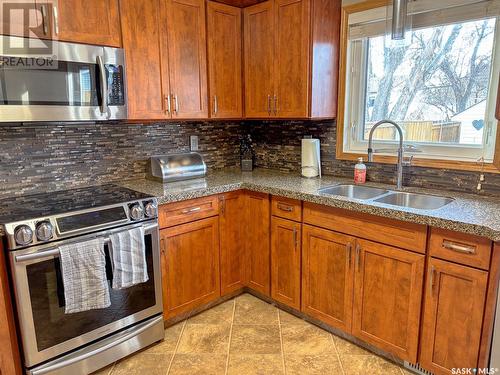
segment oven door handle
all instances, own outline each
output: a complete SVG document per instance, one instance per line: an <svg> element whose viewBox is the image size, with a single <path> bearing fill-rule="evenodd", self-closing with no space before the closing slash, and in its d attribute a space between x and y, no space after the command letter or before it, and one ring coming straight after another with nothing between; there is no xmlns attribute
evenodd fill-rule
<svg viewBox="0 0 500 375"><path fill-rule="evenodd" d="M28 254L15 256L16 263L19 263L27 261L36 260L59 255L59 250L56 246L55 248L50 248L41 252L30 253ZM158 228L158 223L146 225L143 226L145 235L146 234L150 233ZM104 243L109 245L110 239L105 237Z"/></svg>
<svg viewBox="0 0 500 375"><path fill-rule="evenodd" d="M99 354L116 346L137 336L148 329L162 321L163 323L163 318L161 315L159 316L140 328L122 336L116 340L107 344L76 357L65 360L53 365L42 368L38 370L32 370L31 375L41 375L46 374L51 372L71 365L77 362L87 359L91 357Z"/></svg>

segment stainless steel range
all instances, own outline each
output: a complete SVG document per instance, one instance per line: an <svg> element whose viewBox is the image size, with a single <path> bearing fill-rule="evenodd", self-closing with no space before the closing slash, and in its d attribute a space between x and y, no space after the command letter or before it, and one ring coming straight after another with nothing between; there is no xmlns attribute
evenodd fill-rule
<svg viewBox="0 0 500 375"><path fill-rule="evenodd" d="M163 329L160 262L156 198L114 185L96 187L41 194L0 201L0 223L4 229L15 295L19 328L21 334L26 372L30 374L86 374L98 369L163 338ZM111 305L107 308L86 311L65 315L64 289L58 247L67 244L74 244L98 237L103 237L106 262L106 276L109 285L113 276L111 249L109 238L110 234L143 226L147 270L150 280L125 289L109 289Z"/></svg>

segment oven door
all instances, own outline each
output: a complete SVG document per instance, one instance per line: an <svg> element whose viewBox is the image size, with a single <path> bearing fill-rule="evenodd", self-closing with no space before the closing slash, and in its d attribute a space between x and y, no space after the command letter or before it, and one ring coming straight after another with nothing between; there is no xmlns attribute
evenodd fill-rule
<svg viewBox="0 0 500 375"><path fill-rule="evenodd" d="M147 262L149 281L123 290L115 290L111 288L112 273L109 249L106 244L106 266L111 302L111 306L107 308L87 311L73 314L64 314L64 291L58 252L54 244L43 245L10 253L10 260L13 273L14 287L26 366L31 367L84 345L148 318L162 313L161 276L160 269L158 227L156 222L148 222L92 234L60 242L67 243L87 240L93 237L107 237L110 233L137 226L144 225Z"/></svg>
<svg viewBox="0 0 500 375"><path fill-rule="evenodd" d="M117 119L127 118L124 65L124 54L122 49L50 41L46 42L53 51L51 55L37 57L29 46L30 39L4 36L0 36L0 122L57 121L87 121Z"/></svg>

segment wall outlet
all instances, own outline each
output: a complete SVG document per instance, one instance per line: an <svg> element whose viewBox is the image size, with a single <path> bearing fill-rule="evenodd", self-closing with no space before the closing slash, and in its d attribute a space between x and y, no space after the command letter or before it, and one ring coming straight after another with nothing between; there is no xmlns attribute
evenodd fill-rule
<svg viewBox="0 0 500 375"><path fill-rule="evenodd" d="M190 136L190 150L193 151L198 151L199 147L199 138L197 135L194 135Z"/></svg>

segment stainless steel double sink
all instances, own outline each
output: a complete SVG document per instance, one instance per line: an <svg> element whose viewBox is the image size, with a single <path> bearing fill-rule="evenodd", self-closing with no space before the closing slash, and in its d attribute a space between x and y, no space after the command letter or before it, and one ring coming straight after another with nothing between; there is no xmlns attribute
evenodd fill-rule
<svg viewBox="0 0 500 375"><path fill-rule="evenodd" d="M322 194L335 195L364 200L372 200L375 202L396 206L428 210L438 209L454 201L453 198L424 194L402 192L373 187L348 184L343 184L322 188L317 191Z"/></svg>

